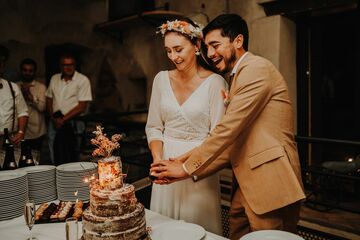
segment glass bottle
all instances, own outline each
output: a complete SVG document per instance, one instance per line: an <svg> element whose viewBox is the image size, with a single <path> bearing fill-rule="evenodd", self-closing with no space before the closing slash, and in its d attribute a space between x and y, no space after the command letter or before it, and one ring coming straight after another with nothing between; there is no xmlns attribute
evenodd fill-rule
<svg viewBox="0 0 360 240"><path fill-rule="evenodd" d="M4 151L6 150L6 146L11 144L9 135L8 128L4 128L4 133L3 131L4 135L3 133L3 139L4 139L2 147Z"/></svg>
<svg viewBox="0 0 360 240"><path fill-rule="evenodd" d="M17 168L17 166L14 155L14 147L11 143L10 145L7 145L5 153L5 158L3 166L3 170L12 170Z"/></svg>
<svg viewBox="0 0 360 240"><path fill-rule="evenodd" d="M30 147L26 142L26 140L21 140L21 152L19 160L19 168L24 167L30 166L34 166L35 165L33 159Z"/></svg>
<svg viewBox="0 0 360 240"><path fill-rule="evenodd" d="M9 136L8 128L4 128L3 135L3 143L0 150L0 161L5 159L5 154L7 146L11 144ZM4 163L2 169L1 167L1 163L0 165L0 169L1 171L4 167Z"/></svg>

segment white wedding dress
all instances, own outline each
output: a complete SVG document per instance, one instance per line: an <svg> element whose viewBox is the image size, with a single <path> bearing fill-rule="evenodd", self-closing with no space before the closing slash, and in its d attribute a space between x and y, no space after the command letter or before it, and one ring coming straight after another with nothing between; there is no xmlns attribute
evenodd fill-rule
<svg viewBox="0 0 360 240"><path fill-rule="evenodd" d="M181 106L179 104L172 89L168 71L162 71L157 74L154 80L150 102L148 118L146 126L146 131L148 142L155 140L159 140L163 141L163 159L168 159L172 157L176 157L200 145L221 118L225 110L223 99L220 91L227 88L225 80L219 75L213 74L203 81L201 84ZM203 226L207 231L222 235L221 218L220 189L218 173L194 183L191 178L168 185L161 185L153 184L150 208L152 210L175 219L180 219Z"/></svg>

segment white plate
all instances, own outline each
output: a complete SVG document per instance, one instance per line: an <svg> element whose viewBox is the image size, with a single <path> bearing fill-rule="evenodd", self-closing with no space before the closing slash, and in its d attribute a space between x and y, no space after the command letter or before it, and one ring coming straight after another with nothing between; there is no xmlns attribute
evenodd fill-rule
<svg viewBox="0 0 360 240"><path fill-rule="evenodd" d="M31 173L44 172L53 170L54 172L56 168L56 167L52 165L35 165L37 166L31 166L18 169L21 170L28 172L29 173Z"/></svg>
<svg viewBox="0 0 360 240"><path fill-rule="evenodd" d="M88 162L72 162L74 163L69 163L60 165L56 167L57 170L61 172L61 171L68 172L81 171L86 171L90 169L94 169L97 168L97 164L96 163Z"/></svg>
<svg viewBox="0 0 360 240"><path fill-rule="evenodd" d="M190 223L186 223L182 221L174 221L168 223L160 224L156 226L152 227L152 229L151 238L155 240L185 240L183 239L190 240L199 240L203 239L205 235L205 231L204 228L198 225Z"/></svg>
<svg viewBox="0 0 360 240"><path fill-rule="evenodd" d="M0 174L0 181L7 181L12 179L16 180L14 179L20 178L26 175L26 172L19 171L15 170L9 170L7 171L1 171Z"/></svg>
<svg viewBox="0 0 360 240"><path fill-rule="evenodd" d="M265 240L305 240L299 236L289 232L277 230L259 230L261 231L257 231L249 233L240 238L240 240L260 240L258 239Z"/></svg>

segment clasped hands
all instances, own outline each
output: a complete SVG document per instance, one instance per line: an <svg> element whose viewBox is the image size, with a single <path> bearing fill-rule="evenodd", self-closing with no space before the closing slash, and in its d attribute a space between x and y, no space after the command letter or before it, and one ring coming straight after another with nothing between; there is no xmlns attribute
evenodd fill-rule
<svg viewBox="0 0 360 240"><path fill-rule="evenodd" d="M154 178L153 182L157 184L162 184L160 185L168 184L188 178L191 176L187 173L186 173L183 167L183 163L187 160L187 157L183 157L181 156L177 158L169 158L169 160L161 160L151 164L150 172L150 176Z"/></svg>

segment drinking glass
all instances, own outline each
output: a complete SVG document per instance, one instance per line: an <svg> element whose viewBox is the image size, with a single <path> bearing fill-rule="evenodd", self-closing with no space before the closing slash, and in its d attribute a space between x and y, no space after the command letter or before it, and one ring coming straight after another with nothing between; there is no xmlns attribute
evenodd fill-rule
<svg viewBox="0 0 360 240"><path fill-rule="evenodd" d="M65 220L66 238L66 240L78 240L78 222L77 218L71 217L70 217Z"/></svg>
<svg viewBox="0 0 360 240"><path fill-rule="evenodd" d="M35 207L35 203L33 200L29 200L25 202L24 213L25 222L29 229L29 238L26 239L29 240L35 240L38 238L33 237L31 231L35 222L35 211L36 211Z"/></svg>

